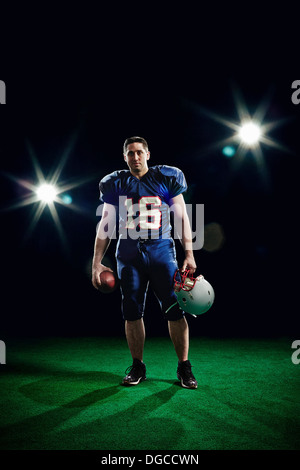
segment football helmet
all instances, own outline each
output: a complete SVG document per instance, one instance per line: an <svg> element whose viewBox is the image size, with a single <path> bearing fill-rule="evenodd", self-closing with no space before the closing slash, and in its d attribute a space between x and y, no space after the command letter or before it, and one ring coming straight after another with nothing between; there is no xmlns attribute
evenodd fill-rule
<svg viewBox="0 0 300 470"><path fill-rule="evenodd" d="M191 315L196 316L203 314L209 310L214 302L215 296L214 290L210 283L204 279L203 275L199 275L198 277L194 278L192 274L190 274L190 270L186 270L182 274L178 268L174 275L174 289L180 308ZM177 280L179 276L180 280Z"/></svg>

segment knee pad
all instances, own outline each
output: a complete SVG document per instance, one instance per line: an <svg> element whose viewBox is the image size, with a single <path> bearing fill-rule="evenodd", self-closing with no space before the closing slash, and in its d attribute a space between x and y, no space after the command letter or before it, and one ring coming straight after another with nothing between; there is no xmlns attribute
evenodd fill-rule
<svg viewBox="0 0 300 470"><path fill-rule="evenodd" d="M164 313L164 318L167 320L174 321L182 319L185 315L185 313L179 306L178 302L176 300L176 303L172 304Z"/></svg>

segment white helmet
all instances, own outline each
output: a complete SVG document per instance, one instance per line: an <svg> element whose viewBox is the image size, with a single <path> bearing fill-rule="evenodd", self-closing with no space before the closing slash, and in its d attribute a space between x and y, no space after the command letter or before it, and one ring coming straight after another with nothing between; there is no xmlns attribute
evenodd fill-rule
<svg viewBox="0 0 300 470"><path fill-rule="evenodd" d="M200 315L208 311L211 307L214 301L215 296L213 286L204 279L203 275L200 275L195 279L192 274L189 274L189 270L187 270L182 273L177 269L174 276L174 283L175 281L174 289L180 308L186 312L194 316ZM177 272L180 276L180 281L176 280Z"/></svg>

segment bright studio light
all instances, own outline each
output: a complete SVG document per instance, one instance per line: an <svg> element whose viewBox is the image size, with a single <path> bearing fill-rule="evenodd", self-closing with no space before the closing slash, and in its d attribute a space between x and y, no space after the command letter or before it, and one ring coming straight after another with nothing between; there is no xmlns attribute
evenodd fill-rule
<svg viewBox="0 0 300 470"><path fill-rule="evenodd" d="M50 203L53 202L57 194L57 190L55 186L50 184L44 183L46 184L42 184L36 191L37 196L39 199L40 200L46 203Z"/></svg>
<svg viewBox="0 0 300 470"><path fill-rule="evenodd" d="M250 121L242 125L241 129L240 127L239 135L243 143L251 147L258 143L259 139L260 139L261 133L260 127L256 124Z"/></svg>
<svg viewBox="0 0 300 470"><path fill-rule="evenodd" d="M57 165L49 171L47 177L45 177L36 155L30 143L27 140L27 145L30 156L32 160L36 183L35 185L23 178L18 178L13 175L7 174L10 179L27 190L23 197L18 202L7 207L6 210L12 210L25 207L30 205L34 205L33 214L30 222L24 235L24 239L28 239L38 223L45 209L48 217L50 213L64 247L67 253L69 249L69 244L59 217L58 206L63 206L72 210L81 212L82 208L72 201L72 196L68 193L71 190L95 178L94 174L85 178L65 180L63 185L60 179L60 175L73 148L78 134L74 134L65 148Z"/></svg>

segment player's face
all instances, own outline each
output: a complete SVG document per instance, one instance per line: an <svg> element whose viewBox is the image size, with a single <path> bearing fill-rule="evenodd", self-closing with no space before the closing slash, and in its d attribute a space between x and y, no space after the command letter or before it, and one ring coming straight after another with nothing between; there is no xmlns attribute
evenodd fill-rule
<svg viewBox="0 0 300 470"><path fill-rule="evenodd" d="M142 176L144 174L148 171L148 166L147 162L150 157L150 152L146 151L142 143L137 142L130 144L127 147L126 155L124 153L124 158L131 172L132 173L138 176Z"/></svg>

